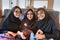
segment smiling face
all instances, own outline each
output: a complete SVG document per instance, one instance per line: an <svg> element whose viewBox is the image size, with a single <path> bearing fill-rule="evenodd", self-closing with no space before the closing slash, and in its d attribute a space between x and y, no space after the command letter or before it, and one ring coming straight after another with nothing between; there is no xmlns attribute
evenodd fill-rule
<svg viewBox="0 0 60 40"><path fill-rule="evenodd" d="M45 12L42 10L41 10L37 12L38 14L37 13L38 19L39 20L43 20L45 17Z"/></svg>
<svg viewBox="0 0 60 40"><path fill-rule="evenodd" d="M20 16L20 11L22 11L18 8L16 8L14 12L14 16L17 18L21 17Z"/></svg>
<svg viewBox="0 0 60 40"><path fill-rule="evenodd" d="M32 11L28 11L27 16L28 19L31 20L33 19L33 12Z"/></svg>

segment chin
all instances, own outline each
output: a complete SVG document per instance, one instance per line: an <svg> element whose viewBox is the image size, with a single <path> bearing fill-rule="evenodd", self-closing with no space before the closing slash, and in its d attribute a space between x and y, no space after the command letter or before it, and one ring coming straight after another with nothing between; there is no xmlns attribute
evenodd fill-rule
<svg viewBox="0 0 60 40"><path fill-rule="evenodd" d="M20 17L15 17L18 18Z"/></svg>
<svg viewBox="0 0 60 40"><path fill-rule="evenodd" d="M43 20L45 18L40 18L40 20Z"/></svg>
<svg viewBox="0 0 60 40"><path fill-rule="evenodd" d="M30 18L29 20L31 20Z"/></svg>

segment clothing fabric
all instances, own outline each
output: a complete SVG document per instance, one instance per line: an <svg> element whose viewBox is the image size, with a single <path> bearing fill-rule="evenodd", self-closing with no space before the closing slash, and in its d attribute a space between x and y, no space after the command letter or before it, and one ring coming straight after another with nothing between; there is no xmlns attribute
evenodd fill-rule
<svg viewBox="0 0 60 40"><path fill-rule="evenodd" d="M2 29L5 30L12 31L13 32L17 32L17 31L19 28L21 21L13 15L12 11L7 18L3 21L2 25Z"/></svg>

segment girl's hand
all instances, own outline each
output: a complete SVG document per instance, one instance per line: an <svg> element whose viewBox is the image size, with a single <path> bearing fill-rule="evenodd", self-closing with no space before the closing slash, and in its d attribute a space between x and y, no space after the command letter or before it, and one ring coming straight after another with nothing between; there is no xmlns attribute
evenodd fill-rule
<svg viewBox="0 0 60 40"><path fill-rule="evenodd" d="M10 34L9 33L5 33L5 36L10 37Z"/></svg>
<svg viewBox="0 0 60 40"><path fill-rule="evenodd" d="M45 34L37 34L36 37L38 39L44 39L45 38Z"/></svg>
<svg viewBox="0 0 60 40"><path fill-rule="evenodd" d="M43 31L40 29L39 29L36 34L43 34Z"/></svg>
<svg viewBox="0 0 60 40"><path fill-rule="evenodd" d="M9 31L8 30L8 34L12 35L14 38L16 35L16 33Z"/></svg>
<svg viewBox="0 0 60 40"><path fill-rule="evenodd" d="M8 33L5 33L5 37L6 36L10 38L14 38L14 36Z"/></svg>
<svg viewBox="0 0 60 40"><path fill-rule="evenodd" d="M35 37L39 39L44 39L45 38L45 34L42 33L44 32L40 29L39 29L36 34Z"/></svg>
<svg viewBox="0 0 60 40"><path fill-rule="evenodd" d="M18 31L17 34L18 36L19 34L22 39L26 39L26 38L23 34L23 32Z"/></svg>

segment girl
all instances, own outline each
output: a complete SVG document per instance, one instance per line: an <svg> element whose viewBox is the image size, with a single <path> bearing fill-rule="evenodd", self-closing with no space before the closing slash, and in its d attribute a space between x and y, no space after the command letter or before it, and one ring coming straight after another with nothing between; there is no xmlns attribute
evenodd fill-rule
<svg viewBox="0 0 60 40"><path fill-rule="evenodd" d="M28 9L26 13L25 12L25 17L21 23L21 29L22 27L21 31L23 32L23 35L27 38L23 40L29 40L29 39L31 32L34 32L32 31L36 29L33 29L33 25L35 24L35 14L33 10L32 9Z"/></svg>
<svg viewBox="0 0 60 40"><path fill-rule="evenodd" d="M16 34L19 29L19 25L20 27L21 22L19 18L21 13L22 13L21 8L17 6L16 6L14 7L13 7L11 11L10 12L10 13L7 18L3 21L2 26L3 31L4 30L8 30L6 34L7 35L12 34L10 35L15 36L15 32Z"/></svg>
<svg viewBox="0 0 60 40"><path fill-rule="evenodd" d="M38 18L36 26L36 30L38 30L36 34L39 33L39 34L43 34L43 37L41 39L45 38L50 39L50 38L57 39L58 38L57 33L58 35L57 25L56 25L54 20L52 19L44 8L39 8L37 11L37 16Z"/></svg>

